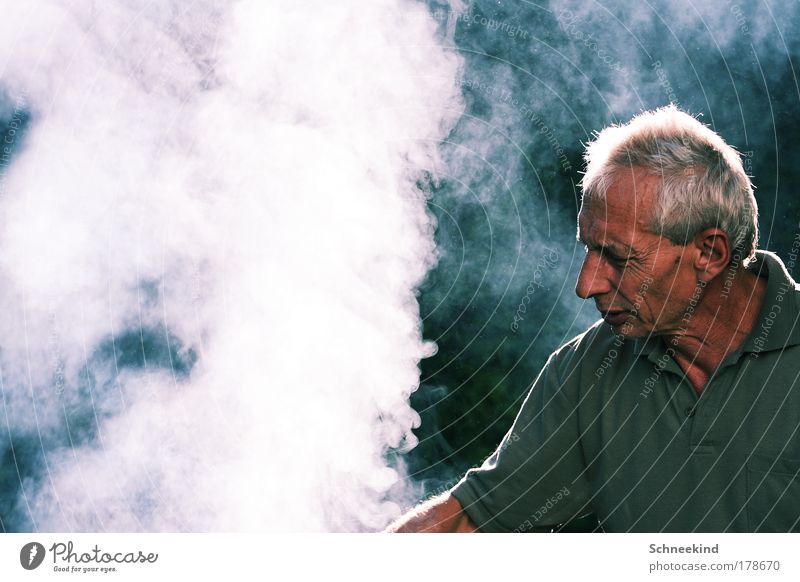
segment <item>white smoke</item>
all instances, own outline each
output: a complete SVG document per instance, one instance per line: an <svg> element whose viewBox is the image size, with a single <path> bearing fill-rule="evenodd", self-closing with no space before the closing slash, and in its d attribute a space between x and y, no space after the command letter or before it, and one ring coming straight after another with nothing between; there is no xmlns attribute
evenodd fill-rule
<svg viewBox="0 0 800 582"><path fill-rule="evenodd" d="M23 481L17 509L39 530L166 531L250 530L305 531L380 529L397 514L404 490L383 456L388 447L411 447L417 416L407 402L419 379L418 361L432 350L421 339L415 288L435 260L430 217L416 182L421 170L437 167L437 146L461 114L458 56L442 48L441 32L423 4L410 0L183 2L62 2L3 2L0 39L3 90L32 116L29 127L4 178L0 208L0 334L3 399L9 434L34 439L43 461L36 477ZM120 346L112 338L158 328L180 356L196 362L187 377L152 364L117 369ZM77 438L69 420L83 411L96 427L94 438ZM98 345L112 355L105 365L98 364Z"/></svg>

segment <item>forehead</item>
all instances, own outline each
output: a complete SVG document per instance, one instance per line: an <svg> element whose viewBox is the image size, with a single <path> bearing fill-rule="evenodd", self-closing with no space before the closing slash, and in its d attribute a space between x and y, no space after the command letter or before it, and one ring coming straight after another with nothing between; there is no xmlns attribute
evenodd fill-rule
<svg viewBox="0 0 800 582"><path fill-rule="evenodd" d="M651 221L655 206L659 177L648 174L639 167L618 171L604 199L587 199L582 203L578 218L579 238L588 244L602 244L617 243L631 245L638 236L646 234L654 234L651 229Z"/></svg>

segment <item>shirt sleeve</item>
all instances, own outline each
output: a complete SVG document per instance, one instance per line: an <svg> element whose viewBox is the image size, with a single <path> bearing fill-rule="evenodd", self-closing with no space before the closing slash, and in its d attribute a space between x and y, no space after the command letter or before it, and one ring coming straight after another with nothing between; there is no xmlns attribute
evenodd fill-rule
<svg viewBox="0 0 800 582"><path fill-rule="evenodd" d="M451 492L477 527L483 532L520 532L554 528L591 512L589 486L585 476L585 462L580 444L576 404L566 393L578 394L579 390L568 390L558 378L557 351L550 358L530 390L511 428L495 451L479 468L470 470ZM577 373L569 376L577 379Z"/></svg>

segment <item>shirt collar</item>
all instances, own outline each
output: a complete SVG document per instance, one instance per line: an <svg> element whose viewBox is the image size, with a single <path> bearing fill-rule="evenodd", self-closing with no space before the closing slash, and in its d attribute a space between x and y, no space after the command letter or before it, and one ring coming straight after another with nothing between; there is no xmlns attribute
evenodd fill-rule
<svg viewBox="0 0 800 582"><path fill-rule="evenodd" d="M741 352L761 352L779 349L792 345L800 344L800 327L797 321L796 294L800 290L777 255L767 251L757 251L755 260L748 266L749 270L767 279L767 287L755 326L740 349Z"/></svg>

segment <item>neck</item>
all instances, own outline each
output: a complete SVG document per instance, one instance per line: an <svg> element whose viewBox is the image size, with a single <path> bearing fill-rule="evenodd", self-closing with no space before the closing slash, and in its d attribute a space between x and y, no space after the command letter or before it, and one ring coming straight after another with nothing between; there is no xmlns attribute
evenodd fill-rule
<svg viewBox="0 0 800 582"><path fill-rule="evenodd" d="M766 280L741 267L736 272L733 285L726 287L722 277L716 277L704 288L690 319L683 329L678 333L665 337L665 341L673 347L675 360L686 373L698 393L702 390L708 379L727 355L737 350L756 326L766 290Z"/></svg>

